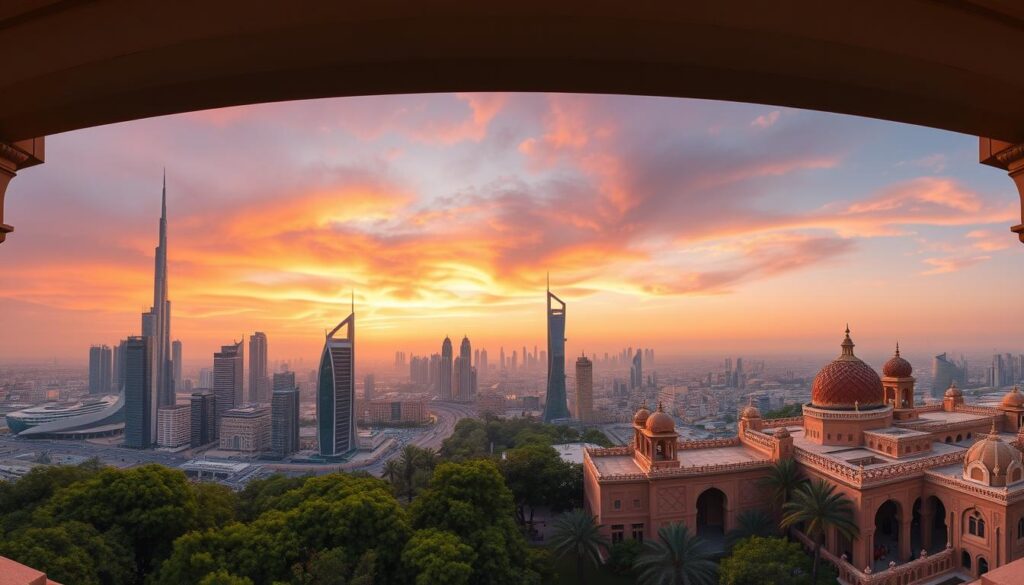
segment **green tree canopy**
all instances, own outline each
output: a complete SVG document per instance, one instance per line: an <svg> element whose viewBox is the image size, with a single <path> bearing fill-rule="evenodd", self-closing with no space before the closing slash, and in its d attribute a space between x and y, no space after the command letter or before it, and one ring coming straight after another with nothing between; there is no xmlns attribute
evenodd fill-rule
<svg viewBox="0 0 1024 585"><path fill-rule="evenodd" d="M23 564L44 570L50 578L62 583L86 585L117 585L133 583L135 568L131 552L120 544L119 539L107 539L92 526L79 522L65 522L54 526L44 527L28 527L0 540L0 554Z"/></svg>
<svg viewBox="0 0 1024 585"><path fill-rule="evenodd" d="M402 555L402 561L410 575L414 575L415 585L431 585L435 584L456 585L467 585L470 581L476 556L472 548L464 543L458 536L450 532L434 529L417 530L406 545Z"/></svg>
<svg viewBox="0 0 1024 585"><path fill-rule="evenodd" d="M779 538L753 536L740 541L734 547L731 555L722 561L720 569L720 585L774 585L784 583L788 585L809 585L811 581L811 559L803 552L798 544Z"/></svg>

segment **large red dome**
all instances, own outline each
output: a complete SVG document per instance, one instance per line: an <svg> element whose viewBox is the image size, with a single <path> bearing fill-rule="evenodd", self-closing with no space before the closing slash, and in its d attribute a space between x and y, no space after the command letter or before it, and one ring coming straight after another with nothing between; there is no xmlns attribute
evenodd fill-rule
<svg viewBox="0 0 1024 585"><path fill-rule="evenodd" d="M865 409L884 405L883 390L881 380L873 368L852 354L854 345L847 329L845 338L842 344L842 354L820 370L813 381L811 397L812 406L827 409Z"/></svg>

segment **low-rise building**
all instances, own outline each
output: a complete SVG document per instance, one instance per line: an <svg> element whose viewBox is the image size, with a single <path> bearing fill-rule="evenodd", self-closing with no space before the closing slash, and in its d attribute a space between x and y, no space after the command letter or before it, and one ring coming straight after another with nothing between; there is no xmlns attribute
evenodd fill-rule
<svg viewBox="0 0 1024 585"><path fill-rule="evenodd" d="M184 446L189 444L191 439L191 404L176 404L160 407L157 414L157 444L162 447L175 448Z"/></svg>
<svg viewBox="0 0 1024 585"><path fill-rule="evenodd" d="M226 410L222 416L219 434L220 440L220 449L253 452L265 451L270 448L271 430L271 416L270 409L265 406L253 405L247 405L242 407Z"/></svg>

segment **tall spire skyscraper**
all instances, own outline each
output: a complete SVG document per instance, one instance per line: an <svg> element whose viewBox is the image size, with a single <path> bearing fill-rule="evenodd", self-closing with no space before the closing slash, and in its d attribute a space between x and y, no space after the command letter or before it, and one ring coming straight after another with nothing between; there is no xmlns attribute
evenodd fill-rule
<svg viewBox="0 0 1024 585"><path fill-rule="evenodd" d="M349 316L327 334L319 368L316 400L317 434L320 455L329 458L342 456L356 448L355 391L354 351L355 333L354 294L352 308ZM336 333L345 326L347 330L345 337L335 337Z"/></svg>
<svg viewBox="0 0 1024 585"><path fill-rule="evenodd" d="M159 222L159 240L155 252L154 289L154 301L150 311L142 314L142 335L152 338L149 346L152 353L152 362L149 388L152 395L153 422L156 420L155 411L158 407L176 404L171 353L170 329L171 306L168 295L167 260L166 174L164 171L161 207L161 216Z"/></svg>
<svg viewBox="0 0 1024 585"><path fill-rule="evenodd" d="M548 280L547 293L547 317L548 339L547 357L548 367L546 401L544 413L544 421L549 422L556 419L569 418L567 403L565 379L565 344L566 304L550 291L550 284ZM552 308L552 300L558 303L560 307Z"/></svg>

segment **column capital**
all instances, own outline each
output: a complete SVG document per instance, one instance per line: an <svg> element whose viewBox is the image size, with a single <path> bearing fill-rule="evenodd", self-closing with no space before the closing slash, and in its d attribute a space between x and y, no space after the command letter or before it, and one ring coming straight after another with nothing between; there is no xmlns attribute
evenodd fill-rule
<svg viewBox="0 0 1024 585"><path fill-rule="evenodd" d="M1021 223L1010 228L1012 232L1016 233L1020 241L1024 244L1024 143L1010 143L983 137L979 137L979 161L984 164L1005 170L1016 185L1021 202Z"/></svg>

